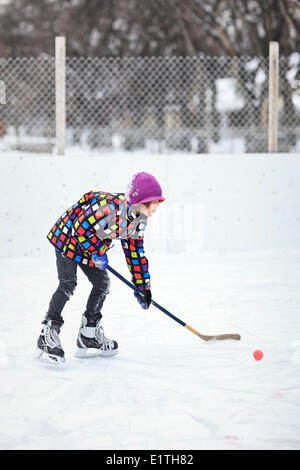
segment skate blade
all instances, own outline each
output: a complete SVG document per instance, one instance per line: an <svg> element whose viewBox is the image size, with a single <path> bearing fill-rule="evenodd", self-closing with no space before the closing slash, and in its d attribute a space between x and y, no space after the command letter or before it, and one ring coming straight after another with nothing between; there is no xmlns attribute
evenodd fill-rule
<svg viewBox="0 0 300 470"><path fill-rule="evenodd" d="M58 356L49 354L44 351L40 350L42 349L37 348L36 352L34 355L34 359L35 359L48 364L61 364L65 362L65 358L63 357Z"/></svg>
<svg viewBox="0 0 300 470"><path fill-rule="evenodd" d="M95 348L78 348L75 354L75 357L80 358L102 357L107 357L114 356L118 354L118 349L114 350L111 350L103 351L99 349Z"/></svg>

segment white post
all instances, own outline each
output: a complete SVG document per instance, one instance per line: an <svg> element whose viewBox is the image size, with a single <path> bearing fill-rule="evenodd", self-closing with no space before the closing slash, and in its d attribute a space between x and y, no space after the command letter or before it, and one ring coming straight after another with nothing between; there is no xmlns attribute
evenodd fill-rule
<svg viewBox="0 0 300 470"><path fill-rule="evenodd" d="M61 36L55 37L55 62L56 84L56 151L58 155L64 155L65 151L66 127L66 112L65 95L66 97L65 88L65 66L66 48L66 44L65 37Z"/></svg>
<svg viewBox="0 0 300 470"><path fill-rule="evenodd" d="M277 152L278 148L278 100L279 78L279 46L278 42L270 42L269 47L269 99L268 122L268 152Z"/></svg>

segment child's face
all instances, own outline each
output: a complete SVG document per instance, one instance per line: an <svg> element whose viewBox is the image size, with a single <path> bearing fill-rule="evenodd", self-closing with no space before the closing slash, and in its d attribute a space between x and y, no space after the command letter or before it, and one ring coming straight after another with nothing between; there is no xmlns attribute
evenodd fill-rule
<svg viewBox="0 0 300 470"><path fill-rule="evenodd" d="M158 200L153 200L155 201L151 201L151 203L147 205L143 204L140 205L140 210L145 216L150 217L155 213L160 204L160 201Z"/></svg>

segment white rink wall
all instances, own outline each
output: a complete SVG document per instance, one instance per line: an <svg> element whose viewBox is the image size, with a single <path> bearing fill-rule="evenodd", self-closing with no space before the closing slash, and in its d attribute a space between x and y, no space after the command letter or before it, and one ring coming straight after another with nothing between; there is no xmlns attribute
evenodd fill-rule
<svg viewBox="0 0 300 470"><path fill-rule="evenodd" d="M3 153L0 158L1 192L0 216L1 220L0 257L38 256L51 253L51 247L46 238L47 233L58 217L87 191L94 189L115 192L125 192L127 183L134 172L145 171L154 174L160 182L167 200L149 222L145 237L145 246L156 251L183 252L275 250L300 250L300 154L266 154L202 155L190 154L148 155L144 153L103 154L84 156L72 153L64 156L18 153Z"/></svg>

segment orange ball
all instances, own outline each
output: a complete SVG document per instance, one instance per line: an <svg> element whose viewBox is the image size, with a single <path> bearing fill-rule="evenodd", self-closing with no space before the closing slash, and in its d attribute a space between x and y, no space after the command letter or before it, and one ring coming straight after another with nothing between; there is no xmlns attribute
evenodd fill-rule
<svg viewBox="0 0 300 470"><path fill-rule="evenodd" d="M255 350L253 354L254 359L258 361L262 359L263 357L263 352L260 350Z"/></svg>

